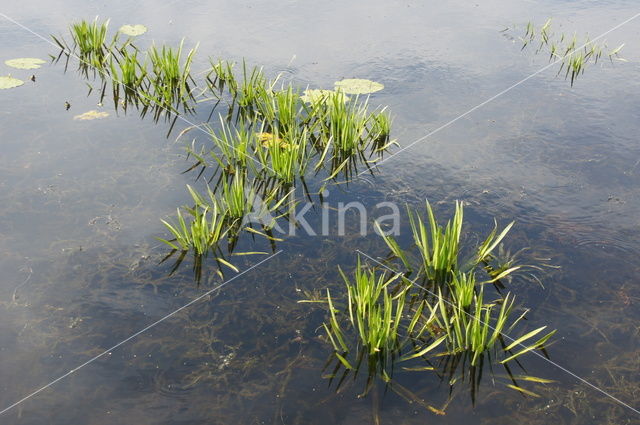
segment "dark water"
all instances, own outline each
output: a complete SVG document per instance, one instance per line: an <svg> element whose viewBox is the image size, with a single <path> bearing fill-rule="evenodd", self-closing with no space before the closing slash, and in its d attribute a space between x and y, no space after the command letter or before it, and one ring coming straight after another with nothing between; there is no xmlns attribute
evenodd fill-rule
<svg viewBox="0 0 640 425"><path fill-rule="evenodd" d="M344 188L330 188L329 203L359 199L371 208L383 199L417 206L427 197L441 215L452 213L454 199L466 201L469 239L489 231L494 216L502 223L517 220L508 245L513 250L530 246L529 258L546 258L559 267L540 274L545 288L530 282L513 283L521 302L531 308L529 323L558 328L557 341L549 350L552 360L637 409L640 404L640 292L638 281L640 150L639 19L606 36L609 47L626 43L622 62L591 64L573 87L551 68L383 164L376 179L368 176ZM157 264L167 251L154 238L165 234L160 221L188 199L184 188L195 176L185 173L184 141L173 141L184 122L166 139L168 126L133 114L116 116L94 121L73 121L72 116L96 108L97 96L88 95L84 79L58 65L27 72L4 67L3 72L27 80L25 86L0 92L0 133L0 410L14 403L219 284L221 279L210 273L199 288L187 266L170 276L171 263ZM438 416L380 387L361 399L359 383L348 384L338 394L322 374L330 350L318 337L325 312L298 301L340 285L336 266L353 267L357 248L374 256L386 253L377 236L360 237L354 220L346 236L292 237L278 244L281 254L3 414L2 424L152 424L322 424L413 423L637 424L639 416L551 365L529 355L523 362L529 374L556 381L534 387L540 398L526 398L485 376L474 408L465 384L457 385L445 416ZM560 30L596 36L640 11L633 1L512 2L499 0L484 2L266 2L4 2L0 11L45 37L65 32L70 21L101 15L116 28L125 23L145 23L150 29L141 41L200 43L196 71L204 70L206 55L263 64L270 76L280 72L302 86L329 88L336 79L358 77L383 82L387 88L371 98L375 104L389 105L395 116L394 135L403 147L548 64L546 60L500 33L504 28L553 18ZM56 49L1 17L2 59L29 56L45 58ZM398 378L429 404L440 406L447 400L448 386L429 373ZM270 250L267 242L243 240L243 250ZM244 271L264 257L243 257L234 262ZM309 220L317 226L321 218L312 213Z"/></svg>

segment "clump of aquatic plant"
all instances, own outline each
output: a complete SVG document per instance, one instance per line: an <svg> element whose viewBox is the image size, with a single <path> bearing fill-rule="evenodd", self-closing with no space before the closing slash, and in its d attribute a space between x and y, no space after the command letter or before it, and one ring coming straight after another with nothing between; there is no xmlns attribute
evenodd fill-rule
<svg viewBox="0 0 640 425"><path fill-rule="evenodd" d="M351 154L358 150L364 138L368 118L366 101L359 104L344 101L344 94L341 92L335 92L329 96L329 98L322 104L327 106L327 117L324 128L322 130L328 144L330 144L334 150L342 154L346 153Z"/></svg>
<svg viewBox="0 0 640 425"><path fill-rule="evenodd" d="M113 75L129 90L139 87L147 77L146 63L140 61L138 57L138 51L134 51L124 50L119 65L120 70L112 68Z"/></svg>
<svg viewBox="0 0 640 425"><path fill-rule="evenodd" d="M281 182L288 185L293 184L297 177L304 178L309 161L308 146L308 130L305 128L301 130L297 128L293 128L280 134L275 126L275 133L263 132L258 133L258 138L259 146L256 147L256 157L261 163L265 164L266 173L271 174Z"/></svg>
<svg viewBox="0 0 640 425"><path fill-rule="evenodd" d="M497 224L481 244L476 247L466 259L461 258L462 254L461 239L464 214L462 203L457 202L453 219L447 222L445 226L441 226L437 221L429 201L426 202L427 222L426 224L420 214L408 209L409 220L414 244L417 249L420 258L418 262L412 260L406 251L402 249L392 236L388 235L383 237L393 255L400 259L409 272L417 270L431 284L442 286L450 283L457 273L475 272L485 266L487 261L491 259L493 252L500 244L514 224L513 221L498 233ZM519 269L521 265L514 265L495 274L487 281L482 283L490 283L506 277ZM376 223L379 233L384 234L382 230Z"/></svg>
<svg viewBox="0 0 640 425"><path fill-rule="evenodd" d="M549 62L560 61L558 75L564 72L565 78L570 79L572 87L578 76L583 74L587 65L591 63L595 64L605 55L612 61L616 59L623 60L618 56L624 45L623 44L614 49L609 49L606 43L593 41L587 36L580 40L575 33L571 36L564 33L554 34L552 27L552 20L548 19L543 25L538 28L531 21L526 24L524 35L519 37L523 49L530 45L537 44L536 53L544 52L549 55Z"/></svg>
<svg viewBox="0 0 640 425"><path fill-rule="evenodd" d="M151 65L151 75L150 80L152 91L152 97L160 104L164 106L169 107L174 104L177 100L184 104L186 99L192 96L190 85L195 83L191 75L191 66L197 47L190 49L183 58L184 39L176 50L168 46L157 47L153 44L148 53Z"/></svg>
<svg viewBox="0 0 640 425"><path fill-rule="evenodd" d="M240 76L235 75L233 63L223 61L213 62L206 82L218 106L221 101L226 101L228 108L224 118L227 124L246 126L261 123L262 128L258 133L278 134L279 138L288 139L286 143L279 146L274 143L272 155L266 155L259 149L254 151L254 163L261 165L289 184L296 178L303 178L308 160L316 158L315 172L326 171L331 180L341 173L347 178L358 164L372 162L369 155L381 153L393 144L389 140L391 119L384 109L372 112L368 111L368 100L351 100L340 91L324 91L323 96L303 97L291 83L277 85L280 76L268 81L261 67L250 67L243 61ZM221 149L223 157L229 149ZM297 161L298 165L292 164L291 159ZM226 97L223 88L228 89Z"/></svg>
<svg viewBox="0 0 640 425"><path fill-rule="evenodd" d="M347 292L347 301L346 314L351 327L356 330L359 337L359 341L370 356L379 353L394 354L402 352L403 348L412 345L410 353L402 359L414 358L435 348L439 344L429 344L430 350L424 350L425 347L414 345L427 329L434 317L427 318L418 330L416 326L421 319L422 308L418 308L411 312L410 320L406 320L409 307L404 305L407 300L407 293L411 286L407 279L400 279L399 274L391 275L373 270L366 270L358 259L353 281L340 269L340 273L344 281ZM327 290L327 298L331 315L330 328L325 325L325 329L332 342L336 351L349 352L348 348L344 341L343 332L337 319L335 311L329 290Z"/></svg>
<svg viewBox="0 0 640 425"><path fill-rule="evenodd" d="M230 181L226 179L222 179L221 184L221 189L219 195L221 202L225 207L226 213L230 220L235 221L240 221L251 212L257 196L255 193L247 188L244 174L240 172L236 172L230 179ZM210 192L210 197L215 196Z"/></svg>
<svg viewBox="0 0 640 425"><path fill-rule="evenodd" d="M316 171L325 170L329 175L328 179L335 179L338 175L342 175L348 180L357 170L358 164L369 168L369 163L375 162L370 156L376 153L379 157L382 152L380 143L382 139L388 139L389 128L383 128L379 125L391 124L375 112L368 112L368 100L361 101L357 99L347 102L345 94L339 91L332 91L319 96L311 97L309 103L305 108L306 119L305 124L310 130L312 144L319 157L315 167ZM393 142L385 143L386 150ZM374 124L377 119L380 124ZM388 134L383 137L383 132Z"/></svg>
<svg viewBox="0 0 640 425"><path fill-rule="evenodd" d="M500 308L496 310L496 303L484 303L484 284L497 282L510 276L525 266L509 262L496 267L491 265L495 256L494 251L499 247L513 225L513 222L500 231L496 225L483 242L469 252L466 259L462 258L461 238L464 212L462 204L457 201L454 216L444 227L438 224L430 204L426 202L428 221L427 227L420 215L408 210L413 240L418 252L420 260L416 262L391 236L383 236L393 255L400 259L407 270L416 271L418 276L427 287L421 286L437 299L437 304L430 307L432 312L438 310L440 314L435 316L440 328L447 332L447 344L451 354L466 352L472 354L471 364L475 366L480 355L493 349L497 340L502 341L502 335L513 330L523 316L518 317L507 330L506 325L513 310L514 296L508 294L499 300ZM524 352L543 347L544 343L552 336L553 332L529 347ZM545 328L540 328L537 332L519 340L520 344ZM479 283L476 277L481 274L487 277ZM504 362L514 359L520 354L508 357ZM513 343L504 350L513 348Z"/></svg>
<svg viewBox="0 0 640 425"><path fill-rule="evenodd" d="M375 151L384 151L391 145L390 139L392 120L385 107L381 110L372 114L369 121L369 129L368 131L375 143Z"/></svg>
<svg viewBox="0 0 640 425"><path fill-rule="evenodd" d="M125 108L131 103L137 104L140 102L146 103L146 99L140 97L138 91L146 88L147 84L147 70L146 63L139 60L137 50L132 51L125 49L121 51L122 55L118 62L114 61L110 62L110 71L113 78L112 82L114 102L116 109L118 108L118 99L122 98L121 91L124 95L123 104Z"/></svg>
<svg viewBox="0 0 640 425"><path fill-rule="evenodd" d="M165 226L173 236L173 239L157 238L172 248L171 252L165 257L164 261L178 252L178 257L170 274L176 271L189 251L193 251L193 267L195 282L201 283L203 259L212 255L218 266L216 273L223 278L222 264L235 272L239 271L235 266L225 259L221 252L220 243L225 237L228 231L226 227L224 214L220 212L217 206L212 207L196 204L195 206L186 208L187 217L186 220L180 208L177 209L177 223L161 220Z"/></svg>
<svg viewBox="0 0 640 425"><path fill-rule="evenodd" d="M530 331L521 330L527 310L518 309L514 295L497 293L495 300L487 301L486 288L520 270L512 255L506 263L497 258L505 253L499 247L514 223L499 231L497 225L481 243L467 250L462 247L463 205L457 202L454 217L443 226L438 223L428 202L426 223L417 212L409 210L410 223L415 251L402 249L396 240L389 236L383 236L392 254L407 270L405 276L382 262L377 264L395 274L390 275L364 267L358 258L353 281L340 270L346 289L341 297L335 298L327 291L326 303L329 309L329 319L323 326L340 365L347 371L357 370L364 358L369 358L367 392L374 374L410 400L410 391L393 381L391 372L399 361L413 360L426 363L401 368L407 371L421 371L432 370L452 385L469 375L474 401L484 365L503 365L510 380L507 386L529 395L533 393L521 387L509 367L510 363L535 350L544 350L555 331L546 331L546 325ZM523 380L541 382L545 380L524 375ZM431 406L426 406L432 411L440 412ZM410 282L406 275L413 275Z"/></svg>
<svg viewBox="0 0 640 425"><path fill-rule="evenodd" d="M110 45L106 44L109 20L99 23L97 16L93 22L81 21L82 22L72 24L70 29L73 41L78 50L80 58L89 65L97 68L101 68L106 64L107 58L112 54L111 50L116 40L116 36Z"/></svg>
<svg viewBox="0 0 640 425"><path fill-rule="evenodd" d="M197 206L211 209L216 207L222 212L224 224L227 231L227 237L232 241L238 238L240 230L245 230L255 233L258 232L250 226L254 223L260 223L264 231L270 231L274 226L277 220L288 213L290 207L294 204L290 196L293 192L282 193L278 186L272 187L261 186L262 180L256 179L250 180L248 176L240 170L222 178L214 188L207 186L206 191L202 193L188 186L192 198Z"/></svg>
<svg viewBox="0 0 640 425"><path fill-rule="evenodd" d="M255 130L249 125L244 125L244 121L237 126L227 124L221 117L219 130L217 131L210 126L206 124L205 129L210 135L213 147L209 152L210 157L214 160L216 165L226 174L234 174L239 170L244 170L253 166L252 155L252 151L257 142L256 141L257 136ZM207 162L200 157L201 165L207 166Z"/></svg>
<svg viewBox="0 0 640 425"><path fill-rule="evenodd" d="M191 217L188 224L180 209L177 209L177 224L162 220L162 221L174 237L172 240L160 239L160 240L176 250L183 251L194 250L195 254L200 255L206 254L212 247L216 247L225 234L223 225L224 223L224 216L220 214L216 205L212 208L197 205L193 208L188 209L188 212Z"/></svg>
<svg viewBox="0 0 640 425"><path fill-rule="evenodd" d="M206 77L207 82L210 89L216 89L220 91L224 89L225 85L229 86L229 90L233 93L237 92L238 86L233 70L235 63L220 59L216 62L210 59L211 68Z"/></svg>
<svg viewBox="0 0 640 425"><path fill-rule="evenodd" d="M438 369L440 374L448 379L452 388L455 382L468 380L471 398L474 403L478 391L484 365L489 364L493 371L493 365L502 365L506 371L508 380L504 385L525 395L536 396L533 392L524 388L518 381L522 380L531 382L548 383L552 381L528 375L513 375L509 363L534 350L544 351L547 343L556 330L545 333L546 325L522 334L516 338L509 336L517 332L528 310L515 314L515 296L509 293L491 302L484 301L484 285L477 285L474 273L455 276L450 285L451 291L447 297L440 288L437 294L432 292L434 302L426 304L434 318L433 332L438 335L444 335L447 349L438 359ZM516 361L517 366L522 368L522 362Z"/></svg>
<svg viewBox="0 0 640 425"><path fill-rule="evenodd" d="M189 219L186 221L180 208L177 209L177 225L161 219L162 222L175 238L170 240L158 238L176 251L184 251L193 250L195 255L206 255L210 250L217 251L220 243L227 235L229 228L229 209L222 207L211 191L208 192L209 199L205 198L188 184L187 188L191 196L193 203L193 207L185 207Z"/></svg>
<svg viewBox="0 0 640 425"><path fill-rule="evenodd" d="M326 334L334 349L335 356L345 368L356 373L362 360L366 358L370 374L365 392L369 390L375 375L380 376L386 383L391 381L394 364L425 356L433 351L444 341L444 337L432 337L428 331L436 315L427 316L423 314L424 302L410 302L408 296L411 286L411 282L397 274L389 274L384 271L364 268L359 258L352 280L339 268L346 290L346 304L341 312L337 309L328 288L326 299L329 310L329 323L322 324Z"/></svg>
<svg viewBox="0 0 640 425"><path fill-rule="evenodd" d="M277 128L281 132L292 131L303 126L304 112L304 106L300 100L299 92L290 84L277 90L273 90L273 83L270 89L261 91L261 98L256 107L259 115L265 123L270 123L272 128Z"/></svg>
<svg viewBox="0 0 640 425"><path fill-rule="evenodd" d="M414 241L422 258L422 270L429 280L443 282L448 282L452 275L458 268L458 258L460 254L460 242L463 220L463 208L461 203L456 203L456 208L453 220L448 222L444 228L437 223L432 208L427 201L428 220L430 232L427 228L420 215L409 212L409 218ZM411 267L407 262L407 267Z"/></svg>
<svg viewBox="0 0 640 425"><path fill-rule="evenodd" d="M237 88L236 92L232 94L239 107L245 110L250 109L254 110L258 103L268 94L269 84L261 67L254 67L249 71L247 68L246 62L243 61L243 78Z"/></svg>
<svg viewBox="0 0 640 425"><path fill-rule="evenodd" d="M498 342L503 346L503 353L499 361L502 365L515 359L527 352L542 348L555 332L550 332L528 345L524 345L531 339L546 329L546 325L524 335L507 345L505 341L505 335L509 335L513 331L523 318L523 313L513 320L512 315L514 309L515 297L509 294L497 302L485 303L483 285L476 291L474 275L470 274L457 277L456 285L450 300L445 301L441 290L438 294L436 306L429 305L439 330L444 332L446 336L447 354L452 355L465 354L469 356L471 366L477 366L485 354L497 353ZM515 353L510 352L515 348L520 348Z"/></svg>
<svg viewBox="0 0 640 425"><path fill-rule="evenodd" d="M273 190L261 197L250 187L246 186L245 178L239 172L229 182L225 180L221 182L221 190L217 194L208 186L204 194L187 185L193 205L177 209L177 223L161 220L173 237L172 239L157 238L173 249L167 258L177 252L181 253L173 270L179 266L188 251L192 251L194 255L194 269L196 273L196 280L200 280L202 260L211 254L217 263L237 271L235 267L224 258L221 247L224 240L228 241L228 252L237 255L258 254L262 252L254 252L232 253L241 231L245 231L263 236L272 241L278 240L270 235L271 228L279 217L278 212L289 200L288 195L281 198L277 197L278 193ZM264 233L252 228L254 222L260 222ZM219 267L218 273L222 274Z"/></svg>

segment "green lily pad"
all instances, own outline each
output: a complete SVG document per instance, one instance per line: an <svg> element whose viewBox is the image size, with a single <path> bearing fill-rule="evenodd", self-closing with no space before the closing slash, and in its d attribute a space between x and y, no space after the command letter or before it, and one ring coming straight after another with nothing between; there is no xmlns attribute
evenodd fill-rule
<svg viewBox="0 0 640 425"><path fill-rule="evenodd" d="M20 86L24 84L24 81L14 78L10 76L0 76L0 89L7 89L14 88Z"/></svg>
<svg viewBox="0 0 640 425"><path fill-rule="evenodd" d="M330 96L336 92L332 90L314 89L308 89L303 92L303 95L299 98L303 101L307 103L312 103L320 101L326 101ZM349 96L343 95L343 99L346 103L349 99Z"/></svg>
<svg viewBox="0 0 640 425"><path fill-rule="evenodd" d="M47 63L43 60L38 58L17 58L15 59L5 60L5 64L11 67L22 69L36 69L41 67L41 65Z"/></svg>
<svg viewBox="0 0 640 425"><path fill-rule="evenodd" d="M126 35L134 37L137 36L144 34L147 30L146 26L139 24L135 24L137 25L123 25L118 31Z"/></svg>
<svg viewBox="0 0 640 425"><path fill-rule="evenodd" d="M90 110L82 114L74 116L73 120L89 120L100 119L105 118L109 116L108 112L94 110Z"/></svg>
<svg viewBox="0 0 640 425"><path fill-rule="evenodd" d="M370 80L362 79L344 79L335 83L336 90L341 90L345 93L352 94L364 94L373 93L382 90L384 87L384 85Z"/></svg>

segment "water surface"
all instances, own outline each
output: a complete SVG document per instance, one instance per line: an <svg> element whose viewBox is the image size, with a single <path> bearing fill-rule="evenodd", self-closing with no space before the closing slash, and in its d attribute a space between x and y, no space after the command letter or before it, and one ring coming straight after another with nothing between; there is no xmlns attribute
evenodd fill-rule
<svg viewBox="0 0 640 425"><path fill-rule="evenodd" d="M440 215L450 215L456 198L467 202L469 240L490 230L494 216L502 223L517 220L508 248L530 247L530 258L545 257L562 268L541 274L544 287L528 282L513 283L522 303L532 308L528 322L558 329L557 343L548 350L553 360L636 408L640 399L640 294L637 257L640 160L638 110L640 105L638 23L634 21L605 37L610 47L626 43L622 56L629 61L591 65L573 87L551 68L383 164L374 180L370 175L343 188L330 188L329 203L361 199L371 208L384 199L418 206L428 197ZM167 251L154 237L165 235L160 221L189 199L184 187L195 175L185 174L184 141L174 141L184 122L167 138L168 125L113 112L105 121L74 122L72 116L98 107L81 76L57 64L35 71L36 83L27 80L32 71L3 70L27 81L23 87L1 92L0 215L0 408L10 405L220 283L213 273L198 287L188 266L169 276L171 263L157 264ZM626 424L640 423L640 417L549 364L530 356L524 362L528 373L557 381L536 389L540 398L526 398L486 377L474 407L463 384L458 386L445 416L437 416L381 387L362 399L357 382L336 393L322 373L330 350L319 338L324 312L297 301L324 289L340 287L336 266L354 267L356 249L381 257L387 253L377 236L359 237L354 219L346 236L292 237L278 244L280 255L4 414L1 423L29 424L108 423L192 424L201 423L291 424L328 423L425 423ZM144 23L150 29L140 42L200 43L196 71L206 69L206 55L262 64L270 76L279 72L299 85L326 88L341 78L360 77L382 82L387 88L371 97L374 104L389 105L395 116L394 134L403 147L548 64L545 57L523 49L500 30L553 17L558 29L596 36L638 12L633 1L442 2L436 5L422 2L207 2L193 0L185 2L25 2L5 4L0 11L43 36L65 33L69 22L98 15L111 19L114 28L126 23ZM56 49L13 23L0 19L4 59L26 56L46 57ZM433 374L401 376L401 382L437 407L446 401L449 390ZM241 249L270 250L268 242L241 242ZM260 259L251 256L236 262L244 270ZM193 120L206 117L205 106Z"/></svg>

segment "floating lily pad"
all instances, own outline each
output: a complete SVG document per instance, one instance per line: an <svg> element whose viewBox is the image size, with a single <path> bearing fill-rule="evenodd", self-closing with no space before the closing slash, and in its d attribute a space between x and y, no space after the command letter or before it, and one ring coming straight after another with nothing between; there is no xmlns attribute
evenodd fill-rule
<svg viewBox="0 0 640 425"><path fill-rule="evenodd" d="M15 59L5 60L5 64L11 67L22 69L36 69L41 67L41 65L47 63L43 60L38 58L17 58Z"/></svg>
<svg viewBox="0 0 640 425"><path fill-rule="evenodd" d="M14 88L20 86L24 84L24 81L8 76L0 76L0 89L7 89Z"/></svg>
<svg viewBox="0 0 640 425"><path fill-rule="evenodd" d="M137 25L123 25L118 31L126 35L134 37L137 36L144 34L147 30L146 26L139 24L135 24Z"/></svg>
<svg viewBox="0 0 640 425"><path fill-rule="evenodd" d="M326 101L330 96L336 92L332 90L314 89L308 89L303 92L303 96L300 97L301 100L308 103L311 103L319 101ZM345 94L342 99L346 102L350 99Z"/></svg>
<svg viewBox="0 0 640 425"><path fill-rule="evenodd" d="M381 90L384 88L383 84L368 80L364 79L344 79L335 83L335 88L341 90L345 93L352 94L364 94L373 93Z"/></svg>
<svg viewBox="0 0 640 425"><path fill-rule="evenodd" d="M91 110L82 114L74 116L73 120L89 120L100 119L105 118L109 116L108 112L99 111L95 110Z"/></svg>

